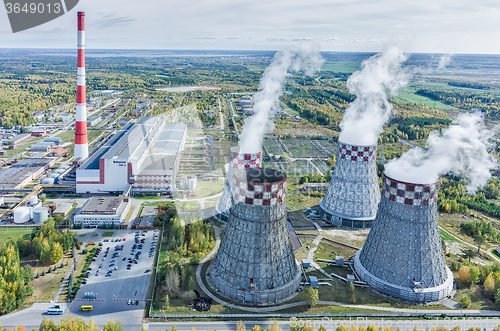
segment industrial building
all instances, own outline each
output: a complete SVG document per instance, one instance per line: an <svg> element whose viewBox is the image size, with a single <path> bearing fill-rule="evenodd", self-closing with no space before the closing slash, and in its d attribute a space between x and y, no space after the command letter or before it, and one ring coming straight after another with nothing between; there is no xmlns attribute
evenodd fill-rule
<svg viewBox="0 0 500 331"><path fill-rule="evenodd" d="M335 168L324 198L320 199L318 213L331 223L337 226L356 229L370 228L377 212L377 208L380 200L380 191L378 180L376 163L377 145L364 146L354 145L344 143L339 141Z"/></svg>
<svg viewBox="0 0 500 331"><path fill-rule="evenodd" d="M45 129L46 128L35 128L31 133L32 136L38 137L42 137L47 135L47 133Z"/></svg>
<svg viewBox="0 0 500 331"><path fill-rule="evenodd" d="M9 140L11 146L14 146L14 149L17 145L17 144L21 143L21 142L26 140L31 137L31 134L29 133L25 133L14 136L12 139Z"/></svg>
<svg viewBox="0 0 500 331"><path fill-rule="evenodd" d="M52 142L57 145L63 144L62 143L62 138L58 137L48 137L43 139L43 142Z"/></svg>
<svg viewBox="0 0 500 331"><path fill-rule="evenodd" d="M376 290L393 297L415 303L421 303L437 301L448 296L453 288L453 275L445 262L438 225L437 201L438 197L439 182L428 184L408 183L393 179L384 175L382 196L377 214L362 250L358 251L354 258L354 269L361 280L366 282Z"/></svg>
<svg viewBox="0 0 500 331"><path fill-rule="evenodd" d="M65 217L69 214L73 207L72 203L61 203L53 213L53 216L58 216Z"/></svg>
<svg viewBox="0 0 500 331"><path fill-rule="evenodd" d="M131 201L128 197L120 196L94 196L87 201L82 208L74 217L74 226L93 227L118 227L125 219L130 209Z"/></svg>
<svg viewBox="0 0 500 331"><path fill-rule="evenodd" d="M30 157L20 161L17 163L7 168L0 168L0 189L18 189L22 188L34 180L38 178L50 168L55 163L55 159L49 158L34 158Z"/></svg>
<svg viewBox="0 0 500 331"><path fill-rule="evenodd" d="M248 168L235 171L231 189L233 195L234 205L230 210L228 223L225 228L219 249L215 258L209 266L207 279L210 286L223 296L242 303L257 305L270 305L286 301L296 292L302 279L301 271L295 258L287 224L287 216L285 200L287 175L277 170L261 168Z"/></svg>
<svg viewBox="0 0 500 331"><path fill-rule="evenodd" d="M76 171L76 193L99 193L124 192L129 189L133 192L144 192L170 194L175 185L175 178L187 135L187 126L183 124L167 124L163 118L157 117L145 117L134 123L130 123L124 127L110 139L101 146L97 152L86 160Z"/></svg>
<svg viewBox="0 0 500 331"><path fill-rule="evenodd" d="M54 142L39 142L31 146L30 151L42 151L46 152L53 148L54 144Z"/></svg>

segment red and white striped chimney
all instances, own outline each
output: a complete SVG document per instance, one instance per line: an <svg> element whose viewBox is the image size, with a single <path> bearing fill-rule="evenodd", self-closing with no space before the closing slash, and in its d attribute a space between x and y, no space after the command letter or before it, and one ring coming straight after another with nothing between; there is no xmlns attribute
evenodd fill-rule
<svg viewBox="0 0 500 331"><path fill-rule="evenodd" d="M78 49L77 72L77 98L76 113L75 136L75 141L74 160L85 160L88 156L87 126L86 105L85 74L85 12L78 12Z"/></svg>

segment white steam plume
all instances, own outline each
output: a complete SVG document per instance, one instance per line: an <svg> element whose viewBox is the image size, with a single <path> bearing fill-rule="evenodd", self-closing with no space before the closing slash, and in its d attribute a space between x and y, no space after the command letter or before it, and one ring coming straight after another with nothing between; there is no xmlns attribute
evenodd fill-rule
<svg viewBox="0 0 500 331"><path fill-rule="evenodd" d="M324 61L319 52L315 51L310 47L305 46L301 46L287 50L277 52L273 58L269 66L266 68L259 84L259 91L253 96L254 106L254 115L245 119L243 129L239 137L240 152L247 153L255 153L260 151L265 133L271 131L274 126L269 117L271 110L278 106L279 98L283 93L283 85L288 77L290 76L289 72L298 72L302 70L307 75L311 75L320 69Z"/></svg>
<svg viewBox="0 0 500 331"><path fill-rule="evenodd" d="M401 64L408 58L396 47L391 47L382 53L374 56L362 62L360 70L351 75L347 82L347 88L349 92L355 94L356 98L345 112L342 122L340 125L341 129L339 140L345 143L356 145L375 145L381 132L385 123L388 119L393 107L389 102L387 92L394 96L399 89L407 84L409 78L409 74L401 68Z"/></svg>
<svg viewBox="0 0 500 331"><path fill-rule="evenodd" d="M442 70L451 63L452 58L453 54L445 54L443 55L442 55L439 61L438 65L437 70Z"/></svg>
<svg viewBox="0 0 500 331"><path fill-rule="evenodd" d="M440 176L451 172L465 175L469 180L469 184L465 189L471 194L475 193L478 188L484 186L490 177L490 170L497 166L496 161L488 152L492 145L490 140L493 136L495 129L488 130L485 125L482 116L478 113L459 115L447 129L442 130L442 134L432 133L428 137L426 145L427 149L413 148L402 155L400 159L389 162L385 168L385 173L390 177L398 180L412 183L427 184L436 182Z"/></svg>

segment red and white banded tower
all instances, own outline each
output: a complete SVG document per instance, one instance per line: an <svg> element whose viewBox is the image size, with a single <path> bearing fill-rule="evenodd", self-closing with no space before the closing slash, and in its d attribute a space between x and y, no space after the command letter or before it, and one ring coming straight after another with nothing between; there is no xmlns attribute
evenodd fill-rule
<svg viewBox="0 0 500 331"><path fill-rule="evenodd" d="M85 69L85 12L78 12L78 28L77 43L78 49L77 72L77 98L76 113L75 136L74 160L85 160L88 156L87 124L86 105Z"/></svg>

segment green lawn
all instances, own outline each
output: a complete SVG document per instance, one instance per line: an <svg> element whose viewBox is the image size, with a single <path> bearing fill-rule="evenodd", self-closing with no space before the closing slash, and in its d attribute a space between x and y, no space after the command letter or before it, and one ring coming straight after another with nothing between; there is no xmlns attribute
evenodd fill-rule
<svg viewBox="0 0 500 331"><path fill-rule="evenodd" d="M104 232L102 235L102 237L112 237L114 233L114 231L106 231L108 232Z"/></svg>
<svg viewBox="0 0 500 331"><path fill-rule="evenodd" d="M221 179L217 181L206 181L198 180L196 189L194 190L195 196L193 197L199 198L211 196L219 193L223 190L225 182L225 181Z"/></svg>
<svg viewBox="0 0 500 331"><path fill-rule="evenodd" d="M286 206L291 208L291 210L289 211L303 210L307 207L313 207L318 205L321 198L317 197L312 197L301 194L287 194L286 197Z"/></svg>
<svg viewBox="0 0 500 331"><path fill-rule="evenodd" d="M13 230L10 228L12 230L8 231L4 230L4 227L0 232L0 246L1 246L9 241L13 240L17 240L20 235L23 236L29 234L31 234L32 230L31 229L27 230L26 229L22 230L17 229Z"/></svg>

